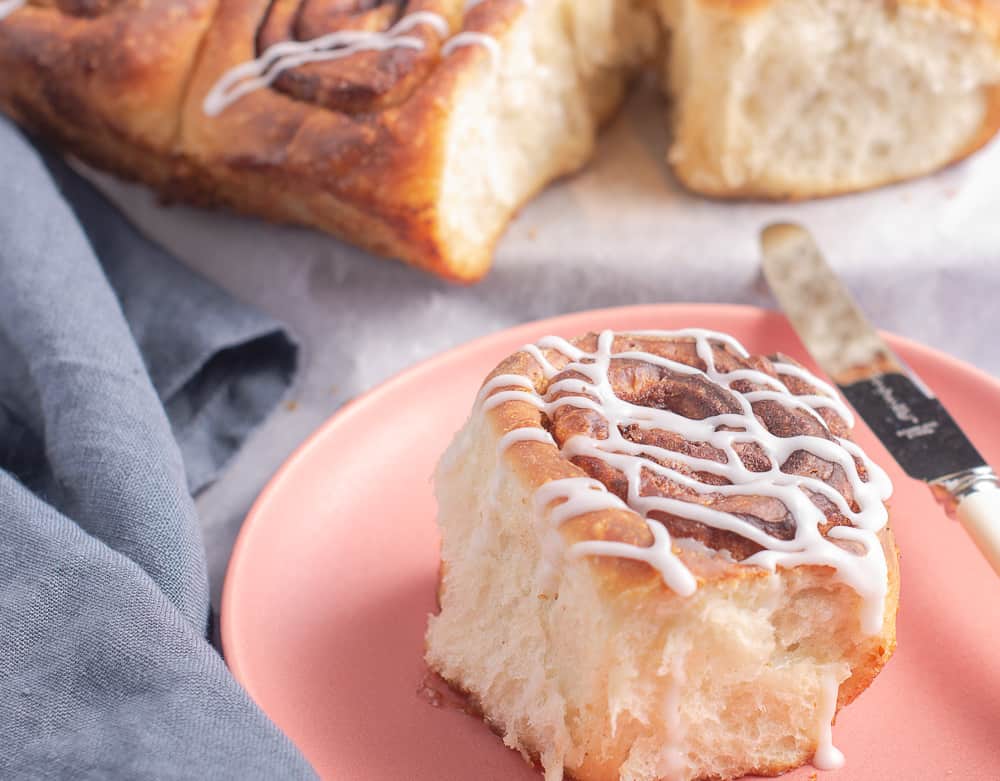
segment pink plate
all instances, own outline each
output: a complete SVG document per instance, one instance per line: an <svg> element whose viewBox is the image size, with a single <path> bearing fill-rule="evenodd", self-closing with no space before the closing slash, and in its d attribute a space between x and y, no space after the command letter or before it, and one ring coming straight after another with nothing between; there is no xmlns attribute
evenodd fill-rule
<svg viewBox="0 0 1000 781"><path fill-rule="evenodd" d="M312 436L274 477L247 517L232 558L223 595L222 634L225 654L234 673L270 717L293 739L324 778L372 781L536 781L541 778L479 721L454 709L433 707L416 692L426 674L422 656L426 615L433 610L438 544L430 476L438 457L467 416L480 382L496 363L523 344L550 333L571 336L591 330L704 327L733 333L753 352L782 351L809 363L802 347L782 316L753 308L715 305L659 305L586 312L517 327L467 344L412 368L345 407ZM866 694L839 716L834 735L849 760L845 770L819 774L829 780L999 779L1000 770L1000 584L957 524L942 515L926 487L905 477L863 426L857 438L894 479L893 518L902 558L903 589L896 656ZM891 336L891 343L941 397L989 459L1000 464L1000 384L979 370L917 344ZM786 777L806 781L814 771L806 767Z"/></svg>

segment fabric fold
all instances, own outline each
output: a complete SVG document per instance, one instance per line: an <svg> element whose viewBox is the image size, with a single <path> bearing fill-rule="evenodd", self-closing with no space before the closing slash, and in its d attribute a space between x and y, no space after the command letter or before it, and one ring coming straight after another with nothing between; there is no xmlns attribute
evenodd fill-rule
<svg viewBox="0 0 1000 781"><path fill-rule="evenodd" d="M300 778L314 775L306 762L238 685L206 638L209 606L204 547L191 493L209 483L285 393L295 374L297 346L281 325L236 300L147 241L102 196L61 161L37 154L12 126L0 118L0 349L0 627L0 776L7 778Z"/></svg>

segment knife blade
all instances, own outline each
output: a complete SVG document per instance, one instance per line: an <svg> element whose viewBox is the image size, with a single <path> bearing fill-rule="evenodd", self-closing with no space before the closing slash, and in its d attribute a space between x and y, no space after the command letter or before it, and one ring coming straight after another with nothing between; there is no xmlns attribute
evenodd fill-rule
<svg viewBox="0 0 1000 781"><path fill-rule="evenodd" d="M926 482L948 513L959 519L996 572L1000 575L1000 483L996 474L934 394L879 336L851 295L825 260L810 234L801 226L785 223L767 226L761 234L763 274L777 301L808 351L902 468L911 477Z"/></svg>

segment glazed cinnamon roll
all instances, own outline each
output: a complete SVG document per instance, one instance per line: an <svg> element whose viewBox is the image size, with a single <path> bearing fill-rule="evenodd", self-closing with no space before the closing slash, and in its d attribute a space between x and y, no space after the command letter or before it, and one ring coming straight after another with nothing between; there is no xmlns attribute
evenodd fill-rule
<svg viewBox="0 0 1000 781"><path fill-rule="evenodd" d="M467 693L507 744L543 765L546 779L665 781L736 778L748 773L772 775L811 761L819 768L840 765L830 728L836 713L869 685L894 650L898 583L897 555L885 504L892 488L885 474L851 439L852 414L832 389L789 358L753 356L728 335L693 329L685 331L589 334L571 341L550 336L503 361L484 383L470 419L440 463L436 479L442 542L439 614L429 620L426 660L455 687Z"/></svg>

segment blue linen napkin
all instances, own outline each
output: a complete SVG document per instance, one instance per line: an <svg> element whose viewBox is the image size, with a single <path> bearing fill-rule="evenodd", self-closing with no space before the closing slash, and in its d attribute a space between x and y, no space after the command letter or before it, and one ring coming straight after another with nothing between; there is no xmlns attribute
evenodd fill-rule
<svg viewBox="0 0 1000 781"><path fill-rule="evenodd" d="M146 241L98 193L58 159L37 153L10 124L0 117L0 778L234 778L312 778L315 774L285 736L254 705L206 639L209 605L204 553L191 493L209 483L246 436L276 406L294 375L297 348L279 325L241 304Z"/></svg>

